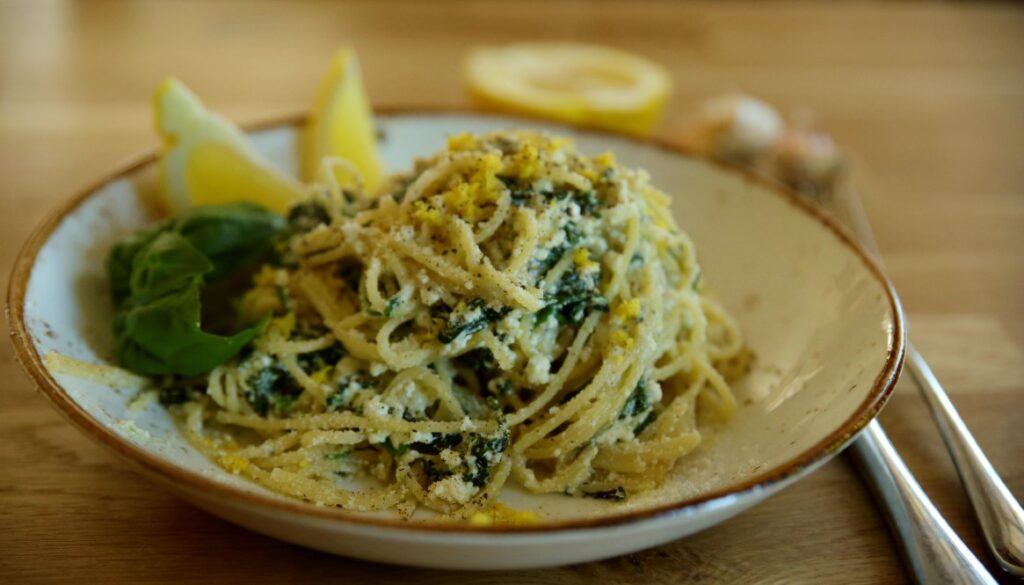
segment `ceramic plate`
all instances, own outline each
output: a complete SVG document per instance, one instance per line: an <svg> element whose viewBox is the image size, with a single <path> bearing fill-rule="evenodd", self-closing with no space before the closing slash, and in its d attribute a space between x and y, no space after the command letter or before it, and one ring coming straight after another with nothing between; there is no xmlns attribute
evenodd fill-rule
<svg viewBox="0 0 1024 585"><path fill-rule="evenodd" d="M675 216L695 242L708 285L737 319L758 359L754 371L735 387L741 405L735 419L682 461L665 487L618 503L554 495L536 496L507 487L501 499L514 508L535 510L542 520L529 526L480 528L428 519L408 522L385 513L363 514L320 507L276 495L216 467L186 443L158 403L137 411L128 408L132 393L49 372L41 357L52 350L91 362L109 362L112 354L111 309L102 263L113 242L153 221L154 156L144 156L82 192L43 224L26 245L14 268L8 298L9 320L19 360L46 397L78 427L181 496L212 513L262 533L321 550L372 560L429 567L489 569L538 567L587 561L635 551L695 533L753 506L835 456L880 409L896 381L903 357L902 317L895 293L874 262L828 219L790 193L738 172L660 144L531 121L469 113L407 112L381 115L382 153L390 170L406 169L414 158L438 151L450 133L528 127L571 135L581 151L592 154L612 150L622 164L647 168L655 184L673 196ZM250 133L256 148L287 172L296 170L296 137L300 116L255 127Z"/></svg>

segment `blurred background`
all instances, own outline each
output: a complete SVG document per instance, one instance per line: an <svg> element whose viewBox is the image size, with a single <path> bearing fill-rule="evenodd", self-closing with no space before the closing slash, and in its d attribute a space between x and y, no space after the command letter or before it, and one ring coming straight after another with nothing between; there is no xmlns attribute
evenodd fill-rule
<svg viewBox="0 0 1024 585"><path fill-rule="evenodd" d="M1012 491L1024 496L1024 425L1020 425L1024 378L1024 8L1010 4L905 2L856 3L603 1L262 1L40 2L2 0L0 6L0 267L6 276L24 238L49 210L123 159L156 144L150 113L151 92L167 74L181 78L213 109L242 124L307 108L334 51L342 44L355 46L374 106L471 106L460 65L473 46L544 40L584 41L630 51L666 67L675 87L654 135L681 142L687 123L704 99L739 90L771 103L784 115L811 110L818 128L830 134L848 161L849 181L863 198L889 270L907 310L915 343L922 349ZM677 582L682 574L697 582L902 582L906 579L880 517L849 461L842 458L759 508L693 538L644 553L596 564L504 577L381 567L304 551L228 525L165 495L92 445L50 410L18 370L6 338L0 345L3 385L0 401L0 581L21 582L92 577L108 582L156 581L174 571L175 582L275 582L337 577L382 581L494 583ZM972 548L982 552L956 477L920 397L909 387L898 392L881 419L922 484Z"/></svg>

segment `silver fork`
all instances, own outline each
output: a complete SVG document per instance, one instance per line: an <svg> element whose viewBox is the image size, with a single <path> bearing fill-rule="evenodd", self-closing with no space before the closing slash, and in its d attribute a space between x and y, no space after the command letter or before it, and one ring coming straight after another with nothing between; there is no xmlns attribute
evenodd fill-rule
<svg viewBox="0 0 1024 585"><path fill-rule="evenodd" d="M900 457L878 422L873 421L852 446L851 451L877 498L883 505L914 579L919 583L994 583L993 578L938 512ZM906 367L924 395L965 488L989 550L1001 568L1014 577L1024 577L1024 513L982 451L920 353L908 341ZM878 257L879 251L861 203L854 190L841 188L823 201L852 231L868 251Z"/></svg>

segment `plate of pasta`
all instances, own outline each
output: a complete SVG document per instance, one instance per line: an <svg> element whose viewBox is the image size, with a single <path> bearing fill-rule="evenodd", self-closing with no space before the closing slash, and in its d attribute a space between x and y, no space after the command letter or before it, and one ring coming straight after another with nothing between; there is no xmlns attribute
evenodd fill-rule
<svg viewBox="0 0 1024 585"><path fill-rule="evenodd" d="M18 358L39 388L75 425L190 502L245 527L313 548L378 561L446 568L524 568L586 561L634 551L694 533L745 510L821 465L847 445L884 404L902 363L903 333L899 301L877 265L825 216L782 189L665 144L523 119L457 111L392 111L378 115L380 160L392 173L369 179L345 159L325 159L291 205L279 210L236 200L163 212L155 194L165 169L147 154L83 191L45 222L23 249L11 280L8 307ZM253 126L245 131L254 151L284 176L301 175L302 115Z"/></svg>

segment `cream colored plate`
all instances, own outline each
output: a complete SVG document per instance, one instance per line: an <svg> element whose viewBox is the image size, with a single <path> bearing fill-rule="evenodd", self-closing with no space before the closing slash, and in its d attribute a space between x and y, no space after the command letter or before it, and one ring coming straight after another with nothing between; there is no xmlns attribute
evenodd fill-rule
<svg viewBox="0 0 1024 585"><path fill-rule="evenodd" d="M665 488L618 503L551 495L535 497L510 488L502 497L511 507L536 509L543 521L531 527L475 529L428 520L408 523L388 514L360 514L324 508L282 498L219 469L185 443L157 403L137 412L127 409L131 394L71 377L50 375L40 358L52 349L88 361L108 361L112 352L111 309L102 264L112 242L152 221L148 205L153 193L153 157L145 157L84 192L47 221L26 245L12 275L9 302L12 332L20 361L44 394L77 425L172 490L210 512L257 531L325 551L385 562L447 568L523 568L580 562L626 553L692 534L752 506L833 457L878 412L896 380L903 355L902 319L897 298L875 264L831 224L791 195L746 176L658 144L529 121L462 113L396 113L382 116L383 154L390 169L406 169L414 157L440 150L448 133L519 127L541 128L573 136L584 153L614 151L622 164L647 168L656 184L674 197L676 218L695 241L707 283L737 319L758 357L756 369L737 388L741 406L735 420L683 461ZM262 126L251 134L257 148L285 170L295 171L296 118Z"/></svg>

